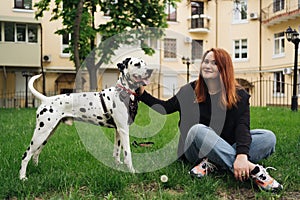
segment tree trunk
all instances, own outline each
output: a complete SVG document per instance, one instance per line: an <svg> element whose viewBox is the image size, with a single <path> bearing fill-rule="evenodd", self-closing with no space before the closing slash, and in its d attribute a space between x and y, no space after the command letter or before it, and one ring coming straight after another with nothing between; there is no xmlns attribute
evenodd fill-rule
<svg viewBox="0 0 300 200"><path fill-rule="evenodd" d="M74 30L72 39L74 40L74 60L75 66L77 73L79 70L81 65L79 53L79 49L80 29L80 25L82 16L84 0L79 0L77 7L76 18L75 16L74 26ZM82 80L80 77L76 82L76 87L79 92L82 91Z"/></svg>

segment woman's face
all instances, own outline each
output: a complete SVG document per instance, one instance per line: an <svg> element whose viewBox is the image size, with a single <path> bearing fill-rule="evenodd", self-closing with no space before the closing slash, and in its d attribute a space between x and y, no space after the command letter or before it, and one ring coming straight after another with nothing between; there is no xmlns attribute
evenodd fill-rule
<svg viewBox="0 0 300 200"><path fill-rule="evenodd" d="M200 70L203 78L206 79L215 79L219 77L219 73L216 61L215 60L214 54L211 50L205 57L202 63L201 68Z"/></svg>

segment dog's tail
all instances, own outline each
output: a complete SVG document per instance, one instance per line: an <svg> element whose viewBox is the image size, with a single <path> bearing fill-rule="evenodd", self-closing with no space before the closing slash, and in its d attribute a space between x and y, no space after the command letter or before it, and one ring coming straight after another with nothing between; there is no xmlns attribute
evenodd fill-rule
<svg viewBox="0 0 300 200"><path fill-rule="evenodd" d="M40 78L42 74L38 74L40 75L36 75L31 78L28 83L28 86L33 95L42 101L45 101L47 97L42 94L35 89L33 85L34 81L39 78Z"/></svg>

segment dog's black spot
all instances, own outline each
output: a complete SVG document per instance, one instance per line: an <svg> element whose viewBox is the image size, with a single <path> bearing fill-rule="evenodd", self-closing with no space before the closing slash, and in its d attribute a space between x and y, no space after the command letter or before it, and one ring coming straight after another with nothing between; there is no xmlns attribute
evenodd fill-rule
<svg viewBox="0 0 300 200"><path fill-rule="evenodd" d="M118 142L118 146L122 145L121 144L119 139Z"/></svg>
<svg viewBox="0 0 300 200"><path fill-rule="evenodd" d="M124 151L125 157L127 157L127 151Z"/></svg>
<svg viewBox="0 0 300 200"><path fill-rule="evenodd" d="M92 106L93 104L93 102L90 102L89 105Z"/></svg>
<svg viewBox="0 0 300 200"><path fill-rule="evenodd" d="M60 105L62 105L62 102L60 102Z"/></svg>
<svg viewBox="0 0 300 200"><path fill-rule="evenodd" d="M36 118L40 117L39 116L39 114L37 114Z"/></svg>
<svg viewBox="0 0 300 200"><path fill-rule="evenodd" d="M103 93L102 96L105 97L105 93Z"/></svg>
<svg viewBox="0 0 300 200"><path fill-rule="evenodd" d="M42 127L44 127L44 123L42 122L40 122L39 126Z"/></svg>
<svg viewBox="0 0 300 200"><path fill-rule="evenodd" d="M84 108L80 108L81 113L82 112L86 112L86 109Z"/></svg>
<svg viewBox="0 0 300 200"><path fill-rule="evenodd" d="M26 158L27 154L27 152L25 152L22 157L22 161L23 160Z"/></svg>
<svg viewBox="0 0 300 200"><path fill-rule="evenodd" d="M82 118L87 118L87 116L86 115L82 115Z"/></svg>
<svg viewBox="0 0 300 200"><path fill-rule="evenodd" d="M30 145L27 149L28 152L30 149Z"/></svg>
<svg viewBox="0 0 300 200"><path fill-rule="evenodd" d="M83 94L83 97L86 97L86 94Z"/></svg>
<svg viewBox="0 0 300 200"><path fill-rule="evenodd" d="M141 63L140 62L133 65L139 68L141 68Z"/></svg>
<svg viewBox="0 0 300 200"><path fill-rule="evenodd" d="M50 113L53 113L53 109L51 107L49 110Z"/></svg>
<svg viewBox="0 0 300 200"><path fill-rule="evenodd" d="M31 145L33 145L33 141L31 141Z"/></svg>
<svg viewBox="0 0 300 200"><path fill-rule="evenodd" d="M100 126L104 126L104 123L103 122L99 122L98 123Z"/></svg>
<svg viewBox="0 0 300 200"><path fill-rule="evenodd" d="M97 116L97 119L102 120L103 118L101 116Z"/></svg>
<svg viewBox="0 0 300 200"><path fill-rule="evenodd" d="M64 112L61 114L64 115Z"/></svg>
<svg viewBox="0 0 300 200"><path fill-rule="evenodd" d="M111 108L110 110L111 114L113 114L113 110Z"/></svg>
<svg viewBox="0 0 300 200"><path fill-rule="evenodd" d="M116 153L117 158L118 157L118 153Z"/></svg>
<svg viewBox="0 0 300 200"><path fill-rule="evenodd" d="M113 104L113 108L116 108L116 105L114 101Z"/></svg>
<svg viewBox="0 0 300 200"><path fill-rule="evenodd" d="M43 110L43 112L47 112L48 111L45 107Z"/></svg>
<svg viewBox="0 0 300 200"><path fill-rule="evenodd" d="M46 140L41 144L45 146L47 144L47 140Z"/></svg>
<svg viewBox="0 0 300 200"><path fill-rule="evenodd" d="M48 122L49 121L52 119L48 118Z"/></svg>
<svg viewBox="0 0 300 200"><path fill-rule="evenodd" d="M111 88L109 88L109 91L111 91Z"/></svg>
<svg viewBox="0 0 300 200"><path fill-rule="evenodd" d="M110 100L110 98L111 97L107 96L107 99Z"/></svg>
<svg viewBox="0 0 300 200"><path fill-rule="evenodd" d="M70 96L70 93L66 93L66 96Z"/></svg>

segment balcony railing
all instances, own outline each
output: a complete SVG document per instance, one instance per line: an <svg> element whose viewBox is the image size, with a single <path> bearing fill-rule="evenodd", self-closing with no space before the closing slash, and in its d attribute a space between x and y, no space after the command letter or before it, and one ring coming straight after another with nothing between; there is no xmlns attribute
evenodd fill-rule
<svg viewBox="0 0 300 200"><path fill-rule="evenodd" d="M209 24L211 17L203 14L196 14L198 15L193 15L189 18L188 19L189 23L189 27L188 28L190 33L208 33L209 31Z"/></svg>
<svg viewBox="0 0 300 200"><path fill-rule="evenodd" d="M289 20L289 19L293 19L300 16L300 1L298 0L287 0L283 1L275 1L268 6L262 9L262 22L267 25L270 26L272 25L281 23L281 22Z"/></svg>

